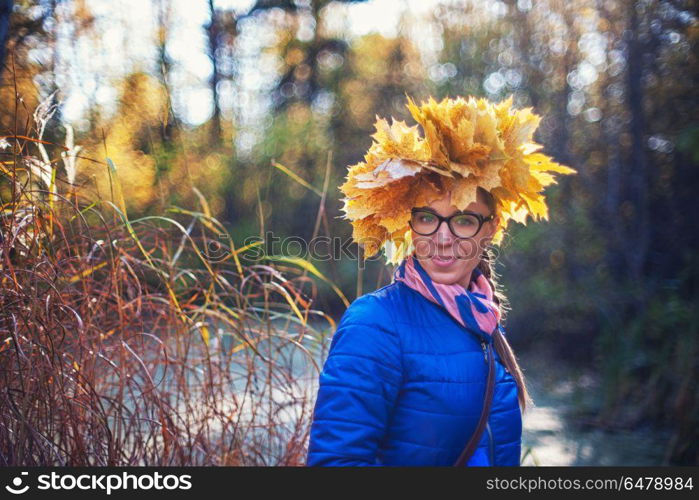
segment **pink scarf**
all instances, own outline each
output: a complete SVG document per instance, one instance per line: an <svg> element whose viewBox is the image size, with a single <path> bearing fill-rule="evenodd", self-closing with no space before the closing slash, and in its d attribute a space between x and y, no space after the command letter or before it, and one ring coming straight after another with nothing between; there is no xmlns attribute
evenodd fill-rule
<svg viewBox="0 0 699 500"><path fill-rule="evenodd" d="M424 296L429 300L445 308L454 319L466 328L486 337L492 334L498 326L501 315L499 307L493 299L494 292L489 282L479 269L475 268L467 290L462 284L443 284L434 282L417 259L411 254L400 263L394 272L393 277L394 281L401 281Z"/></svg>

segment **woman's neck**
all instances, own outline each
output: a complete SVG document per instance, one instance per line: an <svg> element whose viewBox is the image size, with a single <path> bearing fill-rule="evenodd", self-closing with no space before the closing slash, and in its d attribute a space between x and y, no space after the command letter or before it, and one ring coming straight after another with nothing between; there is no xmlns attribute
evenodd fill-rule
<svg viewBox="0 0 699 500"><path fill-rule="evenodd" d="M473 271L474 273L473 269L472 271L459 281L457 282L460 284L465 288L468 290L471 281L473 277Z"/></svg>

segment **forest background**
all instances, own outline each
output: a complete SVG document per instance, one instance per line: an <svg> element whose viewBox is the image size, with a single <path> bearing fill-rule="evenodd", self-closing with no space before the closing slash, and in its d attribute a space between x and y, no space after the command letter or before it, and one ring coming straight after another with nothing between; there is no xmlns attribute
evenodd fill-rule
<svg viewBox="0 0 699 500"><path fill-rule="evenodd" d="M555 160L579 171L547 189L551 220L511 226L498 254L497 273L510 303L506 330L527 375L566 373L565 390L553 374L552 385L564 393L567 419L578 427L614 434L630 432L653 448L658 464L699 464L699 257L697 243L699 144L698 4L687 0L513 0L491 1L212 0L204 1L0 0L0 204L2 208L0 334L1 407L0 458L7 464L238 463L301 464L313 391L307 389L299 412L281 419L282 402L271 395L296 384L295 370L275 379L296 355L273 348L272 336L317 360L334 325L350 301L389 282L390 270L380 258L363 262L356 244L337 258L317 258L303 244L321 236L349 241L352 226L341 218L340 186L349 166L360 161L370 144L376 117L410 120L405 94L418 100L471 95L499 101L512 94L516 108L530 107L544 117L534 137ZM252 414L243 412L244 402L226 402L226 389L247 390L258 382L255 373L263 373ZM137 427L145 438L139 444L127 431ZM189 374L194 358L203 363L203 371ZM79 437L87 432L98 444L88 444ZM187 400L195 385L203 396ZM587 462L606 463L593 452Z"/></svg>

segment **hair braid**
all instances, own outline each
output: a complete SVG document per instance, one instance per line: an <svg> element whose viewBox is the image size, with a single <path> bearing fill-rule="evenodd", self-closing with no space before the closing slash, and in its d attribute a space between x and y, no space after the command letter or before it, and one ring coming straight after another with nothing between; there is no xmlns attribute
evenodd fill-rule
<svg viewBox="0 0 699 500"><path fill-rule="evenodd" d="M525 378L518 363L515 355L505 336L497 329L493 335L494 345L496 350L506 369L514 378L518 388L518 399L522 412L526 411L527 406L533 403L530 395L527 389ZM501 321L503 320L505 311L509 306L506 296L500 291L491 266L492 258L488 250L486 248L478 264L477 268L481 271L488 281L494 292L494 300L501 309Z"/></svg>

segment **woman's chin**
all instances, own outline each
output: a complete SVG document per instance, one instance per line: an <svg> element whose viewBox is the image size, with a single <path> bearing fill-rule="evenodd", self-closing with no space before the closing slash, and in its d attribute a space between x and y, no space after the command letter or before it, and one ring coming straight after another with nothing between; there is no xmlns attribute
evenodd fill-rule
<svg viewBox="0 0 699 500"><path fill-rule="evenodd" d="M450 266L443 266L435 265L431 262L426 266L424 266L430 277L434 282L447 285L454 284L463 280L466 273L465 269L458 268L454 265Z"/></svg>

